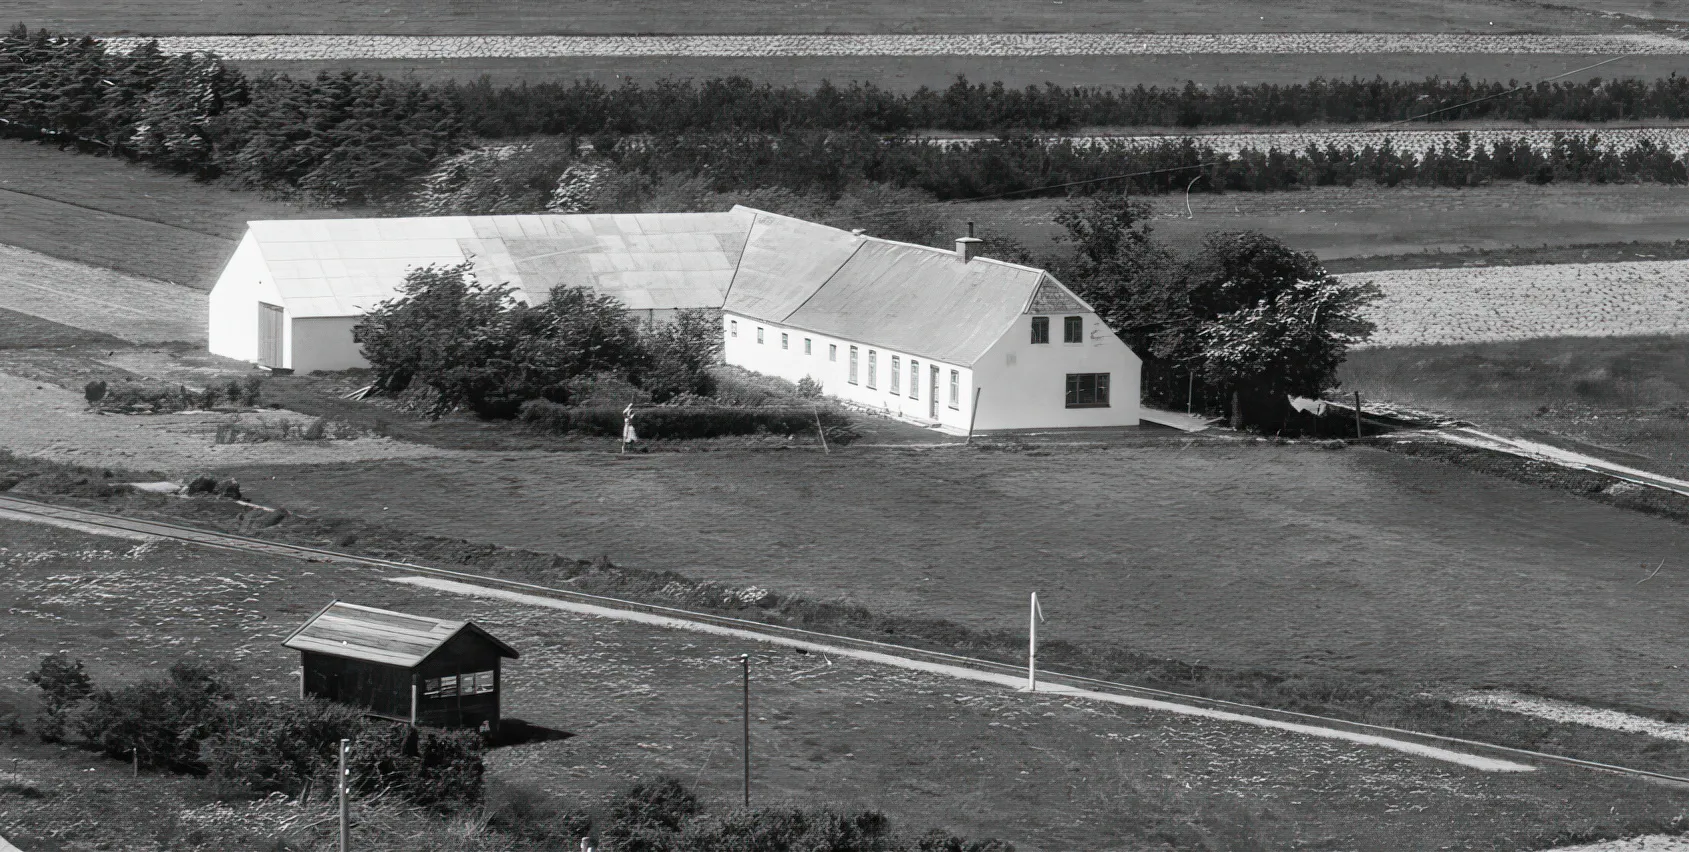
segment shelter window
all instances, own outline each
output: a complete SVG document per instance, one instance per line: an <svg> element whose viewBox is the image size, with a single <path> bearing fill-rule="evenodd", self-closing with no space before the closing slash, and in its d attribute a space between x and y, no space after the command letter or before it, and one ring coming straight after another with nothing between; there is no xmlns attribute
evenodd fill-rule
<svg viewBox="0 0 1689 852"><path fill-rule="evenodd" d="M1031 344L1047 344L1049 341L1049 317L1033 317L1031 329Z"/></svg>
<svg viewBox="0 0 1689 852"><path fill-rule="evenodd" d="M917 360L911 359L910 364L909 399L919 399L920 377L920 366Z"/></svg>
<svg viewBox="0 0 1689 852"><path fill-rule="evenodd" d="M954 409L959 407L959 370L951 370L949 381L949 407Z"/></svg>
<svg viewBox="0 0 1689 852"><path fill-rule="evenodd" d="M1094 374L1066 374L1066 408L1109 407L1109 385L1110 373L1096 373Z"/></svg>
<svg viewBox="0 0 1689 852"><path fill-rule="evenodd" d="M892 355L890 361L890 368L889 372L890 386L890 393L895 395L900 393L901 369L900 356Z"/></svg>
<svg viewBox="0 0 1689 852"><path fill-rule="evenodd" d="M495 691L496 681L496 673L491 670L462 675L462 681L461 694L466 695L487 694Z"/></svg>
<svg viewBox="0 0 1689 852"><path fill-rule="evenodd" d="M837 358L837 345L829 344L829 361L836 362Z"/></svg>
<svg viewBox="0 0 1689 852"><path fill-rule="evenodd" d="M434 678L425 679L424 690L424 696L432 698L454 697L459 694L459 680L457 675Z"/></svg>
<svg viewBox="0 0 1689 852"><path fill-rule="evenodd" d="M867 363L867 379L866 384L867 388L872 389L876 388L877 376L877 352L869 349Z"/></svg>
<svg viewBox="0 0 1689 852"><path fill-rule="evenodd" d="M806 337L804 340L804 355L812 355L812 340Z"/></svg>
<svg viewBox="0 0 1689 852"><path fill-rule="evenodd" d="M847 381L852 384L856 384L858 380L858 348L852 345L849 350L848 375Z"/></svg>
<svg viewBox="0 0 1689 852"><path fill-rule="evenodd" d="M361 324L357 324L352 327L351 332L353 342L356 344L364 342L364 326Z"/></svg>
<svg viewBox="0 0 1689 852"><path fill-rule="evenodd" d="M1071 316L1064 319L1064 343L1079 343L1083 342L1083 334L1082 330L1083 322L1081 317L1075 316Z"/></svg>
<svg viewBox="0 0 1689 852"><path fill-rule="evenodd" d="M788 333L781 333L781 345L783 350L789 349L789 337Z"/></svg>
<svg viewBox="0 0 1689 852"><path fill-rule="evenodd" d="M737 338L737 324L736 320L730 320L730 336Z"/></svg>
<svg viewBox="0 0 1689 852"><path fill-rule="evenodd" d="M758 344L764 343L764 327L758 327L756 334Z"/></svg>

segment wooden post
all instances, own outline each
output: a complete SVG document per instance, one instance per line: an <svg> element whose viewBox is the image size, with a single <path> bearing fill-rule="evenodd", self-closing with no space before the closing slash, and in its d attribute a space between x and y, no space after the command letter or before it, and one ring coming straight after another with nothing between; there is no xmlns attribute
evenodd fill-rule
<svg viewBox="0 0 1689 852"><path fill-rule="evenodd" d="M971 444L971 440L973 435L975 422L977 419L977 411L981 388L977 387L974 390L970 423L967 436L965 443Z"/></svg>
<svg viewBox="0 0 1689 852"><path fill-rule="evenodd" d="M831 454L825 436L825 431L818 413L818 406L812 405L812 410L817 424L818 432L825 454Z"/></svg>
<svg viewBox="0 0 1689 852"><path fill-rule="evenodd" d="M1029 607L1029 645L1028 668L1028 692L1036 692L1036 642L1037 634L1036 630L1038 606L1036 592L1032 592Z"/></svg>
<svg viewBox="0 0 1689 852"><path fill-rule="evenodd" d="M1354 392L1355 416L1355 421L1358 439L1364 437L1361 414L1361 398L1358 390Z"/></svg>
<svg viewBox="0 0 1689 852"><path fill-rule="evenodd" d="M139 773L138 754L138 747L132 749L132 776L137 778Z"/></svg>
<svg viewBox="0 0 1689 852"><path fill-rule="evenodd" d="M743 686L743 799L745 808L749 809L751 802L750 723L749 696L749 654L742 654L740 658L743 670L742 682Z"/></svg>
<svg viewBox="0 0 1689 852"><path fill-rule="evenodd" d="M349 740L344 738L340 740L339 757L339 772L337 784L338 798L339 832L339 852L349 852L350 845L349 828L349 809L347 791L347 757L349 749Z"/></svg>
<svg viewBox="0 0 1689 852"><path fill-rule="evenodd" d="M417 682L418 675L413 672L411 688L410 723L412 727L416 726L418 718L418 698L419 686Z"/></svg>
<svg viewBox="0 0 1689 852"><path fill-rule="evenodd" d="M1188 370L1187 409L1187 414L1193 414L1194 386L1194 370Z"/></svg>

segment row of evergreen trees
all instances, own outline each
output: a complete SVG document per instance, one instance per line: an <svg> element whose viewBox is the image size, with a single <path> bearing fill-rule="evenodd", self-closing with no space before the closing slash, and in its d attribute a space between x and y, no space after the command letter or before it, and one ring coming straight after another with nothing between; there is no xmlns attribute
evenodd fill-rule
<svg viewBox="0 0 1689 852"><path fill-rule="evenodd" d="M17 25L0 40L0 135L56 142L63 146L108 153L207 178L222 177L238 187L300 192L328 204L376 202L396 191L438 157L457 150L464 135L455 107L432 88L349 71L300 81L283 75L246 76L206 54L167 55L150 43L128 54L111 52L91 38L62 36Z"/></svg>
<svg viewBox="0 0 1689 852"><path fill-rule="evenodd" d="M1005 196L1086 195L1101 192L1160 194L1175 192L1271 191L1371 182L1383 185L1476 186L1495 181L1689 183L1689 159L1647 142L1619 152L1603 149L1595 135L1562 135L1550 146L1534 147L1520 139L1475 144L1463 134L1454 142L1417 151L1383 145L1310 147L1300 151L1218 151L1183 138L1145 146L1122 142L1078 143L1016 136L953 145L907 138L887 139L868 134L837 134L811 131L778 135L694 134L625 140L607 153L619 168L651 175L687 174L706 178L718 193L772 186L803 193L835 194L863 182L918 189L945 201Z"/></svg>
<svg viewBox="0 0 1689 852"><path fill-rule="evenodd" d="M495 87L487 81L443 87L442 95L457 104L467 128L480 136L502 138L539 134L587 134L607 131L630 134L731 130L777 133L800 128L896 133L928 129L983 132L1022 130L1052 132L1087 127L1197 127L1201 126L1339 124L1399 121L1422 116L1431 121L1495 120L1595 122L1689 118L1689 79L1675 75L1650 82L1634 79L1546 82L1522 88L1515 82L1474 82L1468 78L1410 81L1317 79L1306 84L1199 87L1060 87L1052 84L1016 89L999 84L974 84L960 78L946 89L896 93L868 83L823 84L814 89L758 84L741 77L692 81L627 82L613 89L592 81Z"/></svg>

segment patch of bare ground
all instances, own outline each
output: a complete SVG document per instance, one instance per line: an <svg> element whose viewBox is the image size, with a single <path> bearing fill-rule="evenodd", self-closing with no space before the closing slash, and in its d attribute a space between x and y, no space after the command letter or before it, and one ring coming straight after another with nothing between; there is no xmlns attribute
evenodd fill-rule
<svg viewBox="0 0 1689 852"><path fill-rule="evenodd" d="M1560 769L1501 775L1223 723L1016 693L848 660L496 602L473 600L385 582L380 572L162 544L152 547L0 520L11 581L0 590L0 710L28 713L34 701L21 677L43 654L58 651L85 659L97 681L110 684L157 672L182 655L227 662L231 681L262 695L293 695L297 657L278 645L286 634L330 597L435 616L473 619L523 651L506 670L506 715L572 733L569 739L502 748L489 757L490 776L593 802L635 778L666 772L696 783L708 799L729 807L738 796L738 653L752 655L754 791L758 804L827 802L884 809L900 827L943 826L976 836L1001 836L1022 849L1398 849L1401 837L1414 837L1414 847L1517 850L1665 830L1683 809L1674 792L1638 782ZM0 737L0 760L14 756L44 796L25 799L0 791L0 833L20 843L49 838L61 847L121 840L165 846L211 810L176 779L147 775L132 783L127 766ZM105 805L72 787L114 789Z"/></svg>

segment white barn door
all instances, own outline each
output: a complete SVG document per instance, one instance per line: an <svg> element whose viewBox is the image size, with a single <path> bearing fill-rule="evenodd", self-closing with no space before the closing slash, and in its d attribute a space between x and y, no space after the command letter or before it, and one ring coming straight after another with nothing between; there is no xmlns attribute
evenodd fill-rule
<svg viewBox="0 0 1689 852"><path fill-rule="evenodd" d="M281 307L260 302L258 322L258 363L264 366L278 368L282 367L284 311Z"/></svg>

